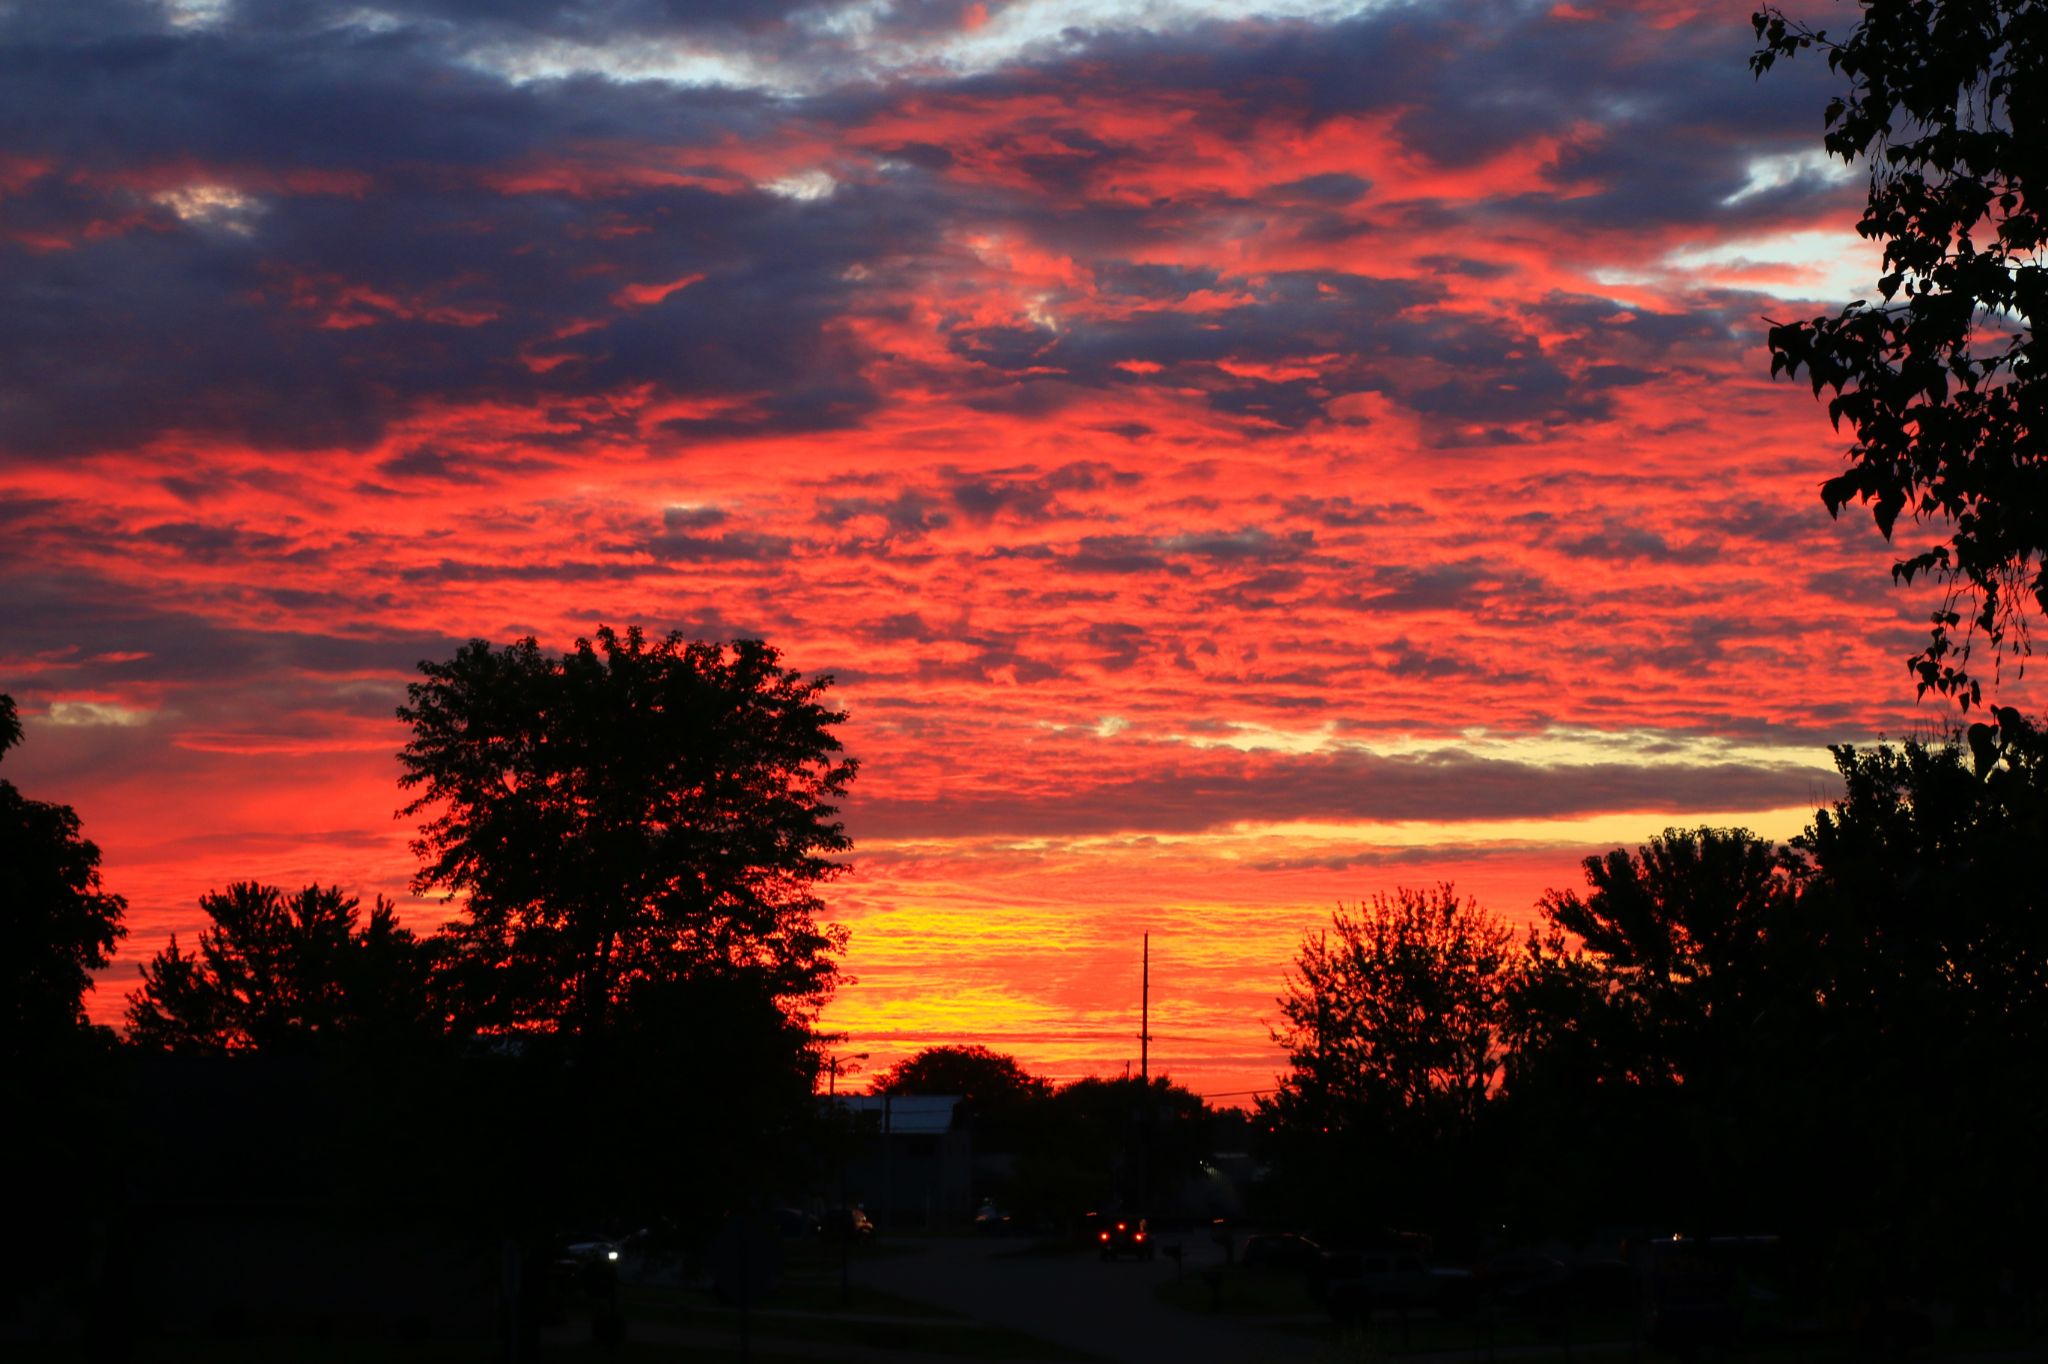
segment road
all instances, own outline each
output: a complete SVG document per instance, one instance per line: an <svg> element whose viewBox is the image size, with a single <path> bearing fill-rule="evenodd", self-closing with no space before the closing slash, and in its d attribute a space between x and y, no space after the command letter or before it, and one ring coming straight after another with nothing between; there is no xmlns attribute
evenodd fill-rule
<svg viewBox="0 0 2048 1364"><path fill-rule="evenodd" d="M1011 1329L1121 1364L1151 1364L1162 1359L1182 1364L1300 1364L1328 1357L1328 1345L1232 1319L1178 1311L1157 1301L1153 1289L1176 1273L1171 1260L1102 1262L1094 1254L1054 1255L1018 1254L1019 1242L995 1238L964 1237L902 1242L915 1250L856 1262L854 1277L875 1289ZM1203 1235L1186 1237L1184 1272L1191 1276L1221 1263L1221 1251Z"/></svg>

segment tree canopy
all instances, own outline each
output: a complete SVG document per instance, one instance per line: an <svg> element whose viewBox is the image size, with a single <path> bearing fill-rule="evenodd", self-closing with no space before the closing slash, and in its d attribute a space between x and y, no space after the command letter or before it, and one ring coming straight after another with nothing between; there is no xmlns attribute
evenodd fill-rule
<svg viewBox="0 0 2048 1364"><path fill-rule="evenodd" d="M1020 1212L1056 1225L1070 1225L1085 1212L1113 1209L1150 1216L1172 1205L1183 1183L1195 1174L1197 1161L1207 1150L1211 1113L1199 1096L1163 1076L1127 1077L1086 1077L1056 1088L1049 1098L1034 1096L1011 1123L1008 1140L1016 1161L1009 1194Z"/></svg>
<svg viewBox="0 0 2048 1364"><path fill-rule="evenodd" d="M98 846L81 836L79 816L68 806L26 799L10 781L0 780L0 962L6 1051L16 1052L86 1026L83 994L92 987L91 972L106 966L118 941L124 936L125 899L103 889ZM21 741L23 732L13 698L0 693L0 756Z"/></svg>
<svg viewBox="0 0 2048 1364"><path fill-rule="evenodd" d="M2037 1158L2048 1100L2029 1079L2048 1029L2048 893L2040 872L2040 849L2048 844L2048 768L2037 744L2016 745L1988 772L1977 771L1961 745L1909 743L1833 750L1845 789L1794 842L1802 879L1795 930L1772 954L1795 965L1812 998L1812 1015L1768 1027L1768 1045L1798 1058L1804 1077L1800 1121L1839 1158L1799 1198L1824 1204L1839 1225L1881 1217L1904 1239L1953 1247L1946 1269L1959 1280L2038 1255L2037 1211L2048 1196L2048 1175ZM1883 1133L1866 1149L1840 1133Z"/></svg>
<svg viewBox="0 0 2048 1364"><path fill-rule="evenodd" d="M128 1000L129 1035L136 1044L157 1049L223 1052L293 1048L339 1036L395 1038L419 1037L436 1023L428 995L427 953L411 932L398 924L393 905L379 897L365 920L358 900L333 887L309 885L289 897L277 887L244 881L200 897L211 926L200 930L197 953L184 953L175 938L142 969L143 984Z"/></svg>
<svg viewBox="0 0 2048 1364"><path fill-rule="evenodd" d="M1821 989L1834 1022L1829 1034L1864 1051L1909 1049L1919 1064L1953 1053L2017 1055L2048 1034L2048 919L2038 857L2048 842L2048 765L2037 742L2008 745L2003 762L1985 772L1975 771L1960 745L1907 744L1833 750L1846 789L1793 843L1803 863L1802 925L1812 940L1827 945ZM2008 731L2026 725L2018 716L2006 717Z"/></svg>
<svg viewBox="0 0 2048 1364"><path fill-rule="evenodd" d="M1459 1172L1492 1162L1482 1147L1484 1118L1503 1069L1514 956L1508 926L1447 884L1425 889L1403 887L1333 916L1330 928L1306 935L1279 1001L1282 1020L1273 1035L1287 1049L1289 1068L1272 1097L1259 1100L1257 1115L1274 1168L1273 1195L1296 1219L1334 1231L1380 1221L1411 1224L1418 1217L1465 1223L1483 1190Z"/></svg>
<svg viewBox="0 0 2048 1364"><path fill-rule="evenodd" d="M1275 1036L1286 1048L1292 1069L1274 1102L1283 1109L1303 1104L1324 1110L1326 1124L1346 1114L1393 1122L1408 1114L1432 1125L1470 1119L1498 1076L1502 1057L1500 1038L1511 935L1504 924L1447 884L1428 889L1398 888L1391 896L1381 893L1355 911L1336 910L1330 927L1305 938L1279 1003L1284 1023Z"/></svg>
<svg viewBox="0 0 2048 1364"><path fill-rule="evenodd" d="M1053 1087L1047 1079L1031 1075L1017 1059L979 1044L932 1046L901 1060L880 1074L873 1085L875 1092L893 1094L958 1095L979 1112L1050 1095Z"/></svg>
<svg viewBox="0 0 2048 1364"><path fill-rule="evenodd" d="M1621 848L1583 861L1588 891L1554 890L1545 893L1540 908L1552 932L1534 939L1522 1014L1538 1024L1590 1037L1613 1078L1627 1083L1702 1082L1731 1039L1754 1023L1766 974L1765 936L1790 908L1791 883L1778 848L1744 829L1669 829L1632 853ZM1560 972L1588 986L1578 993L1559 988ZM1547 988L1557 1016L1535 1006ZM1581 945L1567 954L1564 935Z"/></svg>
<svg viewBox="0 0 2048 1364"><path fill-rule="evenodd" d="M1968 705L1981 700L1981 683L1968 669L1971 641L1980 635L1997 657L2027 651L2028 612L2048 613L2048 455L2042 448L2043 354L2036 330L2048 293L2042 197L2048 145L2048 14L2032 0L1862 0L1856 28L1840 41L1767 8L1753 17L1760 45L1750 63L1759 76L1781 59L1818 47L1849 88L1826 106L1824 147L1833 155L1868 167L1869 192L1858 233L1884 245L1878 304L1858 300L1835 314L1771 327L1772 374L1807 374L1816 395L1828 390L1830 419L1854 432L1846 470L1822 484L1822 499L1832 515L1852 501L1867 503L1887 540L1901 515L1946 524L1948 538L1897 560L1893 575L1904 582L1929 572L1949 584L1926 647L1910 661L1922 693L1934 689ZM1974 605L1968 616L1954 608L1966 596Z"/></svg>
<svg viewBox="0 0 2048 1364"><path fill-rule="evenodd" d="M835 857L852 846L833 815L857 768L831 730L846 717L820 701L831 681L783 669L777 651L759 640L719 644L601 629L558 658L547 655L531 637L502 648L474 640L446 662L423 662L399 715L413 730L400 756L403 785L417 795L400 813L421 818L415 890L452 892L465 916L450 926L459 1003L479 1026L602 1031L637 991L703 975L739 972L764 982L770 995L801 1014L816 1010L832 988L843 932L819 923L816 886L846 869Z"/></svg>

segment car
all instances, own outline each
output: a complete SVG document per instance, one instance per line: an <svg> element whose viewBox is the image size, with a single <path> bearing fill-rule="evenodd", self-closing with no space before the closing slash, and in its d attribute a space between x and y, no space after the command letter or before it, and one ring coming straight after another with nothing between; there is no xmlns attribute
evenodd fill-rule
<svg viewBox="0 0 2048 1364"><path fill-rule="evenodd" d="M800 1208L785 1206L776 1210L775 1217L779 1234L787 1238L803 1238L818 1234L822 1228L819 1218Z"/></svg>
<svg viewBox="0 0 2048 1364"><path fill-rule="evenodd" d="M832 1244L869 1244L876 1238L876 1227L861 1207L830 1209L819 1220L820 1233L825 1241Z"/></svg>
<svg viewBox="0 0 2048 1364"><path fill-rule="evenodd" d="M1012 1218L1010 1214L1002 1211L993 1200L989 1199L982 1202L974 1215L973 1224L977 1231L984 1234L1003 1234L1012 1230Z"/></svg>
<svg viewBox="0 0 2048 1364"><path fill-rule="evenodd" d="M1104 1225L1097 1235L1103 1261L1111 1261L1127 1253L1140 1260L1152 1260L1155 1247L1148 1233L1146 1218L1119 1217Z"/></svg>
<svg viewBox="0 0 2048 1364"><path fill-rule="evenodd" d="M1324 1261L1325 1253L1319 1244L1305 1237L1291 1233L1254 1234L1245 1241L1240 1260L1247 1267L1310 1274L1315 1272Z"/></svg>
<svg viewBox="0 0 2048 1364"><path fill-rule="evenodd" d="M1781 1326L1787 1316L1786 1265L1778 1235L1679 1236L1652 1239L1643 1247L1642 1280L1645 1339L1661 1349L1689 1343L1729 1344Z"/></svg>
<svg viewBox="0 0 2048 1364"><path fill-rule="evenodd" d="M582 1233L563 1237L557 1243L549 1276L551 1283L550 1294L560 1303L579 1297L588 1304L608 1305L614 1302L627 1238L601 1234Z"/></svg>
<svg viewBox="0 0 2048 1364"><path fill-rule="evenodd" d="M624 1230L631 1223L604 1225L561 1237L556 1243L555 1258L560 1265L582 1267L605 1264L628 1281L643 1277L665 1263L672 1263L676 1256L676 1234L670 1225L658 1221L651 1225Z"/></svg>
<svg viewBox="0 0 2048 1364"><path fill-rule="evenodd" d="M1518 1249L1500 1252L1490 1256L1475 1267L1479 1290L1489 1299L1505 1300L1523 1297L1533 1290L1545 1288L1559 1280L1565 1272L1565 1262L1555 1256L1534 1249Z"/></svg>
<svg viewBox="0 0 2048 1364"><path fill-rule="evenodd" d="M1424 1307L1445 1316L1461 1315L1473 1300L1473 1277L1468 1270L1432 1267L1414 1248L1394 1245L1352 1254L1326 1256L1319 1281L1311 1286L1339 1324L1370 1321L1374 1312L1383 1309L1411 1310Z"/></svg>
<svg viewBox="0 0 2048 1364"><path fill-rule="evenodd" d="M600 1235L566 1237L557 1258L559 1263L576 1266L585 1266L598 1263L616 1264L621 1258L626 1238Z"/></svg>

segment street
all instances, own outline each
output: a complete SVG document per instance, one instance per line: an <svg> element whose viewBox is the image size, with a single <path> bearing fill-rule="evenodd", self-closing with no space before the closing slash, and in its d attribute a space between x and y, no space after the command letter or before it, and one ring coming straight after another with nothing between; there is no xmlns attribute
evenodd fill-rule
<svg viewBox="0 0 2048 1364"><path fill-rule="evenodd" d="M902 1243L916 1248L910 1252L863 1260L854 1266L856 1280L871 1287L1123 1364L1147 1364L1167 1358L1179 1364L1289 1364L1329 1357L1328 1344L1230 1318L1178 1311L1157 1301L1153 1289L1177 1273L1171 1258L1103 1263L1094 1253L1028 1254L1018 1240L962 1236ZM1202 1233L1162 1237L1162 1250L1180 1240L1186 1257L1181 1271L1190 1277L1222 1264L1222 1250Z"/></svg>

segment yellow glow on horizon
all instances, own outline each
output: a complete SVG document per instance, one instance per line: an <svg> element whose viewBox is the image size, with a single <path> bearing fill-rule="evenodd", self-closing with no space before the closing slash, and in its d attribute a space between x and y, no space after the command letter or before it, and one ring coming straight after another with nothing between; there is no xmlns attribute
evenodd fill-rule
<svg viewBox="0 0 2048 1364"><path fill-rule="evenodd" d="M1348 848L1363 852L1378 848L1409 850L1443 847L1447 856L1475 849L1534 849L1602 844L1635 846L1669 827L1747 828L1758 836L1782 842L1806 828L1820 804L1816 801L1764 809L1696 811L1619 810L1586 815L1490 820L1317 820L1245 821L1202 831L1029 836L980 835L860 840L864 852L972 857L979 854L1064 853L1080 857L1126 854L1135 848L1200 849L1208 855L1230 860L1255 854L1270 856L1282 847L1296 852Z"/></svg>

